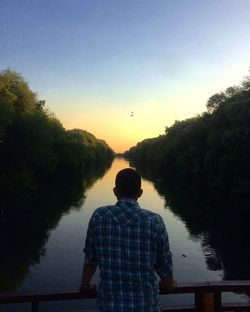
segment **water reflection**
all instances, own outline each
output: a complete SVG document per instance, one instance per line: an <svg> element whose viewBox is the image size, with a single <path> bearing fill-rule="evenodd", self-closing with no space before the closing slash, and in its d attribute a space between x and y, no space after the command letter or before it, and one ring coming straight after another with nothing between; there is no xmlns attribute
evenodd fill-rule
<svg viewBox="0 0 250 312"><path fill-rule="evenodd" d="M108 204L113 204L117 201L113 193L115 175L119 170L129 166L128 162L123 159L115 159L110 169L103 174L90 175L89 179L85 181L85 187L68 189L65 185L55 189L49 188L37 199L36 204L40 207L48 207L39 221L35 227L32 223L27 226L26 215L23 221L27 229L22 233L23 227L19 221L20 215L16 218L16 223L19 228L19 234L13 225L13 233L18 234L20 238L18 243L18 238L13 236L13 248L8 245L7 240L12 231L8 226L4 235L6 242L4 248L5 261L1 257L1 272L6 272L1 280L2 290L4 281L12 281L11 285L7 285L4 289L16 289L16 292L37 292L78 289L80 281L83 263L83 247L88 223L91 215L97 207ZM159 179L154 179L154 185L143 178L142 185L144 191L139 203L142 208L152 210L161 215L165 222L170 236L170 243L174 258L174 274L178 282L198 282L210 280L221 280L220 271L212 271L213 265L217 265L212 255L217 255L213 248L205 251L211 265L207 266L201 246L201 241L206 239L199 222L193 228L179 209L178 199L182 201L181 196L172 196L168 194L165 184ZM41 311L65 311L95 308L95 301L83 300L77 303L67 302L53 304L49 303L42 307ZM22 311L23 306L13 308L12 305L0 306L0 311ZM46 222L41 234L35 230L37 225ZM94 282L99 283L99 275L95 273ZM175 303L174 299L166 298L168 304ZM165 297L161 296L162 304L165 304ZM183 300L184 305L186 300L184 296L177 301ZM187 199L183 197L183 206ZM8 264L8 257L11 262ZM30 244L30 250L27 249Z"/></svg>
<svg viewBox="0 0 250 312"><path fill-rule="evenodd" d="M208 270L218 271L223 270L223 279L228 280L250 280L250 245L248 239L250 235L249 219L250 219L248 199L228 197L228 194L221 194L215 198L208 198L203 194L193 194L189 188L178 187L174 188L171 184L158 177L154 176L152 172L140 170L143 177L153 182L155 188L165 201L165 207L170 207L174 214L184 222L191 236L196 237L200 239Z"/></svg>
<svg viewBox="0 0 250 312"><path fill-rule="evenodd" d="M59 185L48 185L37 193L27 194L21 198L13 193L11 197L4 198L4 194L1 194L1 203L2 213L0 217L1 254L0 259L0 291L12 291L19 288L29 271L30 266L39 263L46 253L45 245L49 238L51 232L57 225L62 216L72 210L79 210L84 204L86 190L90 188L98 178L102 177L111 164L111 163L106 166L95 168L85 174L85 178L80 184L70 185L65 180ZM32 198L32 200L27 200L27 198Z"/></svg>
<svg viewBox="0 0 250 312"><path fill-rule="evenodd" d="M103 205L116 203L116 199L113 194L114 179L117 172L121 169L130 166L124 159L115 159L110 169L91 174L84 182L84 185L71 187L64 183L56 188L48 185L31 204L21 208L21 202L9 212L9 216L1 219L1 244L2 250L0 257L0 284L2 292L8 290L18 292L37 292L75 289L79 287L83 262L83 247L88 223L91 215L96 208ZM218 208L227 206L212 204L212 210L207 202L183 189L175 190L169 190L168 185L161 180L150 176L143 176L148 179L143 181L142 186L144 190L143 196L139 199L139 203L142 208L152 210L160 214L165 221L170 237L171 248L174 258L174 274L178 282L196 282L222 280L221 274L226 278L244 279L249 277L249 246L248 239L249 231L246 214L239 214L239 210L244 211L243 206L235 210L234 217ZM76 310L94 307L96 303L87 301L75 304L67 302L61 305L46 305L45 311L63 311L62 305L66 304L63 310L70 311L69 304ZM19 309L0 305L0 311L23 311L21 305ZM94 282L98 283L99 277L97 273L94 277ZM39 209L32 209L32 205ZM242 230L237 225L241 224Z"/></svg>

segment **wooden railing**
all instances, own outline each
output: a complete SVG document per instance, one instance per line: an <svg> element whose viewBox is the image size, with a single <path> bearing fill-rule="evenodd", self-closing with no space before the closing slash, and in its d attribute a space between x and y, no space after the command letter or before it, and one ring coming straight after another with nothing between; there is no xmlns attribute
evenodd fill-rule
<svg viewBox="0 0 250 312"><path fill-rule="evenodd" d="M212 282L189 284L180 284L172 290L160 289L160 295L175 294L181 295L184 294L194 294L194 301L192 305L182 306L166 306L163 311L170 311L174 312L181 311L197 311L201 312L224 311L250 311L250 302L246 303L222 303L222 293L231 292L250 293L250 281L227 281L225 282ZM0 304L21 303L31 303L31 312L39 312L39 306L41 302L70 300L79 299L94 298L97 296L96 291L87 291L83 292L75 291L63 291L59 292L52 292L32 294L15 294L17 295L0 294Z"/></svg>

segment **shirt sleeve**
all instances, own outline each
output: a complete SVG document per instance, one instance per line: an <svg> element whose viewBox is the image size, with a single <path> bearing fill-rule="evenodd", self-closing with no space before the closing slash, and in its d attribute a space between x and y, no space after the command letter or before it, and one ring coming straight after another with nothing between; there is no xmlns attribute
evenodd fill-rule
<svg viewBox="0 0 250 312"><path fill-rule="evenodd" d="M173 275L173 269L172 254L170 250L169 240L167 231L164 222L160 216L158 216L157 224L156 229L156 235L157 253L156 258L155 269L157 273L160 277L172 277Z"/></svg>
<svg viewBox="0 0 250 312"><path fill-rule="evenodd" d="M87 234L85 242L85 246L83 250L85 254L85 261L84 263L88 265L93 265L93 266L98 264L95 244L94 225L94 215L92 215L91 219L90 219L87 231Z"/></svg>

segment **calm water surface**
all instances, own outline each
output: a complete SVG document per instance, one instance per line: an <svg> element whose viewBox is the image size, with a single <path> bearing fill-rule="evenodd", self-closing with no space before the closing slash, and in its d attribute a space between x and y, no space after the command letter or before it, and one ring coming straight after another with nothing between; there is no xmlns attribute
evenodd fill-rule
<svg viewBox="0 0 250 312"><path fill-rule="evenodd" d="M14 292L31 292L38 291L78 289L80 282L82 268L84 257L82 251L84 244L88 222L94 210L99 206L116 203L116 199L113 194L114 179L117 172L121 169L129 166L128 162L122 159L115 159L111 167L101 179L97 180L93 186L87 191L85 201L79 210L73 207L67 214L63 215L58 224L51 232L48 240L45 246L45 254L41 258L39 263L30 267L28 274L23 281L21 286ZM201 245L201 241L199 237L194 237L190 235L184 223L166 207L164 200L157 192L151 182L143 180L142 187L144 191L143 195L139 200L140 206L146 209L149 209L160 214L165 221L169 235L174 264L174 274L175 278L178 282L217 281L222 279L223 272L219 270L216 271L208 270L204 250ZM42 304L41 311L68 311L72 308L77 309L81 307L94 307L95 303L94 300ZM0 311L26 311L27 307L23 306L9 306L0 306ZM161 300L171 302L177 299L173 296L167 299L164 296ZM94 277L94 282L98 283L99 277L97 272Z"/></svg>

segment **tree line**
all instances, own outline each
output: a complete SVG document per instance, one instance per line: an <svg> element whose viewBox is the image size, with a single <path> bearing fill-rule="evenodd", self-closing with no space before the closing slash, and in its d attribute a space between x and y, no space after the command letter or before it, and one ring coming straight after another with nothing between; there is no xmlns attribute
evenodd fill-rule
<svg viewBox="0 0 250 312"><path fill-rule="evenodd" d="M105 168L111 165L114 155L112 149L107 145L105 141L97 139L93 134L81 129L66 130L61 123L56 117L45 105L45 101L39 100L37 94L31 90L28 84L22 76L22 75L9 69L0 72L0 190L1 196L0 203L2 207L12 206L13 193L15 198L26 199L30 199L42 186L54 183L60 183L62 180L64 184L83 183L84 180L89 180L92 171L96 168Z"/></svg>
<svg viewBox="0 0 250 312"><path fill-rule="evenodd" d="M162 179L170 186L178 186L187 187L193 191L204 191L209 197L211 194L222 193L232 195L250 195L250 168L249 164L250 148L250 76L246 76L240 85L227 88L225 91L217 93L210 97L207 102L207 111L197 116L181 121L177 121L171 126L165 128L165 134L161 135L157 138L147 139L139 143L125 152L125 157L132 161L138 169L142 169L149 177L150 175Z"/></svg>
<svg viewBox="0 0 250 312"><path fill-rule="evenodd" d="M48 239L51 230L56 226L62 215L71 209L80 209L85 199L85 191L99 178L103 176L105 172L111 165L114 155L112 149L102 140L96 138L93 134L81 129L66 130L55 116L45 105L45 101L39 100L37 94L32 91L23 77L14 71L8 69L0 72L0 228L2 252L0 262L0 291L13 290L20 286L28 271L30 265L39 262L41 257L46 253L45 243Z"/></svg>

